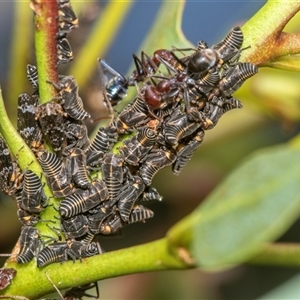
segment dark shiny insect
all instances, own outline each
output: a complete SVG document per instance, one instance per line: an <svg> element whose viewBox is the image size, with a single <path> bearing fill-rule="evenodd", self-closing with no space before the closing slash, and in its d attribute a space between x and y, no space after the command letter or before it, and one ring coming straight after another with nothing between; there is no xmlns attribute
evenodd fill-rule
<svg viewBox="0 0 300 300"><path fill-rule="evenodd" d="M42 147L43 141L42 142L43 137L42 132L38 124L36 117L36 111L39 104L38 96L30 96L25 93L21 93L18 98L18 103L17 126L17 130L20 135L27 145L34 151L38 150Z"/></svg>
<svg viewBox="0 0 300 300"><path fill-rule="evenodd" d="M205 133L203 130L199 130L190 141L186 144L182 144L178 146L176 150L177 152L177 156L175 161L172 166L173 173L176 175L180 175L179 174L189 161L194 153L202 143Z"/></svg>
<svg viewBox="0 0 300 300"><path fill-rule="evenodd" d="M2 290L8 286L11 282L12 279L16 276L17 272L15 269L11 268L0 268L0 290Z"/></svg>
<svg viewBox="0 0 300 300"><path fill-rule="evenodd" d="M183 103L187 114L188 114L189 118L193 118L193 116L189 116L192 110L192 106L196 106L200 109L201 107L200 103L205 103L207 96L214 88L220 80L220 74L215 70L211 70L205 74L199 75L197 79L191 77L184 71L178 71L177 69L165 62L165 66L168 68L169 72L173 74L172 76L168 78L159 76L154 76L151 78L164 78L158 82L152 85L147 85L144 89L144 94L143 92L144 99L151 115L156 118L163 117L162 112L165 112L166 115L170 115L178 103Z"/></svg>
<svg viewBox="0 0 300 300"><path fill-rule="evenodd" d="M56 154L45 151L39 151L38 154L38 159L45 173L46 178L54 196L59 198L60 197L64 197L69 195L74 192L74 188L71 182L71 176L69 168L66 166L60 158L58 158Z"/></svg>
<svg viewBox="0 0 300 300"><path fill-rule="evenodd" d="M71 300L82 299L83 297L87 297L97 299L99 299L100 295L99 291L98 282L93 282L95 283L86 284L82 286L74 287L71 289L65 292L63 300ZM86 292L91 289L92 289L95 288L96 290L96 294L95 296Z"/></svg>
<svg viewBox="0 0 300 300"><path fill-rule="evenodd" d="M0 135L0 189L6 194L11 196L11 195L15 194L17 190L21 189L22 183L23 175L17 163L17 162L12 160L10 152L3 138Z"/></svg>
<svg viewBox="0 0 300 300"><path fill-rule="evenodd" d="M47 198L43 190L43 186L39 177L32 171L27 169L24 173L23 185L20 199L18 199L18 207L30 213L38 213L42 211L47 205Z"/></svg>
<svg viewBox="0 0 300 300"><path fill-rule="evenodd" d="M173 52L165 49L162 49L155 51L153 57L149 57L143 51L141 55L141 59L134 55L134 61L136 65L136 70L134 71L129 79L130 82L134 82L145 81L146 77L152 84L146 84L143 86L140 94L144 100L150 114L155 118L160 117L155 115L154 110L161 109L176 103L177 97L180 91L178 86L183 84L179 81L183 81L182 75L181 60L177 58ZM169 74L169 77L162 76L162 72L160 76L155 75L162 62ZM162 80L156 83L153 78L161 78ZM171 76L172 72L178 74L178 76Z"/></svg>
<svg viewBox="0 0 300 300"><path fill-rule="evenodd" d="M78 27L78 19L71 5L70 0L59 0L58 3L58 15L59 29L58 36L64 36L70 32L73 29Z"/></svg>
<svg viewBox="0 0 300 300"><path fill-rule="evenodd" d="M167 166L172 164L176 159L176 155L172 149L164 149L164 147L157 149L152 149L152 150L148 155L146 160L141 166L139 171L139 175L143 180L146 185L151 185L152 180L155 174L161 169Z"/></svg>
<svg viewBox="0 0 300 300"><path fill-rule="evenodd" d="M101 164L103 155L109 151L114 143L117 142L118 136L115 126L111 125L108 126L99 128L96 134L96 135L90 145L86 151L87 157L86 161L88 166L94 167Z"/></svg>
<svg viewBox="0 0 300 300"><path fill-rule="evenodd" d="M162 79L161 81L154 86L155 85L147 85L144 89L144 99L149 109L149 112L156 118L154 111L155 110L159 109L163 109L168 103L169 102L173 102L172 98L173 99L175 99L178 94L179 90L177 88L172 90L171 85L171 80L166 79Z"/></svg>
<svg viewBox="0 0 300 300"><path fill-rule="evenodd" d="M141 160L143 160L150 151L154 145L158 134L157 131L152 129L148 127L144 127L139 130L135 136L123 142L123 146L119 150L125 161L130 165L137 166Z"/></svg>
<svg viewBox="0 0 300 300"><path fill-rule="evenodd" d="M69 155L68 157L70 160L70 171L72 178L76 185L80 188L85 189L89 188L91 184L88 172L87 173L86 162L86 156L83 150L79 148L74 148L69 151Z"/></svg>
<svg viewBox="0 0 300 300"><path fill-rule="evenodd" d="M74 56L73 57L73 52L71 48L70 44L66 37L62 36L61 38L60 35L57 39L57 65L64 64L68 63L73 60Z"/></svg>
<svg viewBox="0 0 300 300"><path fill-rule="evenodd" d="M207 118L205 114L201 111L197 110L196 108L192 107L188 116L186 113L182 113L179 109L165 122L163 130L164 139L168 144L175 145L182 139L192 134L206 122L207 122ZM193 121L190 121L191 117L195 117Z"/></svg>
<svg viewBox="0 0 300 300"><path fill-rule="evenodd" d="M215 96L230 97L234 92L240 88L245 81L254 75L258 72L258 67L250 63L246 62L247 63L238 63L228 69L220 81L218 87L209 95L209 99L207 100L210 100Z"/></svg>
<svg viewBox="0 0 300 300"><path fill-rule="evenodd" d="M159 82L152 85L146 85L142 88L143 96L145 103L148 108L148 112L153 118L160 119L164 114L168 115L170 112L167 110L172 110L175 106L181 97L182 89L184 85L183 81L185 76L178 75L167 79L165 78L161 79Z"/></svg>
<svg viewBox="0 0 300 300"><path fill-rule="evenodd" d="M187 74L186 70L178 69L167 62L163 62L170 74L170 77L152 76L151 79L156 78L164 78L160 81L152 85L147 85L144 89L144 99L151 115L154 117L163 117L162 111L167 115L172 115L175 107L180 103L184 108L190 120L194 119L193 105L200 109L202 108L207 100L209 93L213 90L220 80L220 74L214 69L210 70L210 71L193 78ZM156 110L159 115L155 116L154 110Z"/></svg>
<svg viewBox="0 0 300 300"><path fill-rule="evenodd" d="M107 187L107 189L109 193L110 201L115 202L115 201L122 186L124 179L124 159L119 155L110 153L106 153L103 158L103 163L101 167L102 171L102 177Z"/></svg>
<svg viewBox="0 0 300 300"><path fill-rule="evenodd" d="M33 94L38 94L38 86L39 88L38 81L38 72L36 66L28 64L26 69L27 71L26 75L28 80L32 86L33 90Z"/></svg>
<svg viewBox="0 0 300 300"><path fill-rule="evenodd" d="M165 107L173 109L177 104L179 102L183 102L186 107L187 114L188 113L193 102L194 104L199 102L199 99L204 100L206 99L206 92L211 91L220 78L219 74L215 71L216 72L210 72L196 80L187 75L185 71L179 71L171 66L169 65L165 65L173 75L169 78L165 78L160 81L154 86L147 86L145 92L144 97L146 102L149 107L150 111L158 108L163 110ZM158 76L153 76L152 78L156 77L161 78Z"/></svg>
<svg viewBox="0 0 300 300"><path fill-rule="evenodd" d="M62 262L66 261L70 259L74 261L77 259L79 259L103 253L98 243L93 242L87 245L85 245L78 241L70 241L65 242L58 242L50 244L41 250L38 255L37 260L37 266L42 267L55 262Z"/></svg>
<svg viewBox="0 0 300 300"><path fill-rule="evenodd" d="M166 66L171 66L178 70L183 70L185 66L181 60L173 53L175 52L165 49L159 49L154 52L152 57L148 56L143 50L141 53L141 58L133 54L134 63L135 63L136 70L134 70L129 78L129 84L133 86L135 82L142 82L156 74L159 70L159 67L161 63L167 67L167 72L170 69Z"/></svg>
<svg viewBox="0 0 300 300"><path fill-rule="evenodd" d="M156 62L158 62L159 60L160 64L163 64L167 69L168 72L169 70L169 66L171 66L178 71L184 71L186 66L185 65L179 57L175 54L173 50L161 49L155 51L153 57L154 57Z"/></svg>
<svg viewBox="0 0 300 300"><path fill-rule="evenodd" d="M46 277L53 286L60 297L60 300L80 300L84 298L82 297L88 297L96 299L99 299L100 293L99 294L98 282L91 283L76 287L71 288L71 289L66 291L64 295L63 295L51 279L49 275L45 272ZM89 290L93 288L96 288L96 296L87 293L88 289Z"/></svg>
<svg viewBox="0 0 300 300"><path fill-rule="evenodd" d="M221 68L225 64L230 65L238 59L240 54L243 49L240 49L242 45L243 41L243 34L240 27L234 27L224 39L220 42L214 45L210 49L205 42L201 41L198 42L197 49L193 54L182 59L183 62L187 64L187 69L190 74L195 74L205 72L214 67Z"/></svg>
<svg viewBox="0 0 300 300"><path fill-rule="evenodd" d="M120 215L123 221L128 221L129 219L130 214L135 203L139 197L143 192L145 188L145 184L144 184L142 179L138 176L132 176L132 177L129 181L120 191L118 196L116 200L118 207Z"/></svg>
<svg viewBox="0 0 300 300"><path fill-rule="evenodd" d="M134 70L129 78L130 85L134 85L136 81L137 82L141 82L145 81L148 77L150 77L155 74L158 69L160 62L161 61L157 60L155 56L151 57L147 55L143 50L141 53L141 58L134 54L132 55L134 64L136 69Z"/></svg>
<svg viewBox="0 0 300 300"><path fill-rule="evenodd" d="M157 60L155 56L151 57L147 55L143 50L141 53L141 57L140 59L137 55L133 54L133 58L136 69L136 70L133 71L131 76L130 77L132 82L136 81L137 82L143 82L146 78L155 74L158 69L160 62L161 61Z"/></svg>
<svg viewBox="0 0 300 300"><path fill-rule="evenodd" d="M72 118L76 120L82 120L90 117L90 114L85 111L84 109L82 100L79 95L78 92L79 89L74 77L70 75L71 76L59 76L60 79L58 83L50 82L59 92L59 98L63 107L64 111Z"/></svg>
<svg viewBox="0 0 300 300"><path fill-rule="evenodd" d="M19 239L20 249L17 258L17 262L22 264L30 262L36 255L38 253L40 245L40 238L39 231L35 228L31 226L23 226L21 230L21 233Z"/></svg>
<svg viewBox="0 0 300 300"><path fill-rule="evenodd" d="M162 94L160 108L165 107L163 106L167 105L173 110L167 114L172 116L174 111L173 108L179 103L183 107L190 121L196 121L194 120L202 121L201 113L196 110L200 110L205 104L208 99L208 96L220 81L220 74L216 69L212 69L207 72L199 74L192 78L186 71L178 70L172 66L165 62L166 67L174 74L171 78L162 80L162 82L167 81L168 85L164 85L166 88ZM155 102L155 98L152 92L150 99ZM146 96L145 99L148 104L149 100ZM178 106L176 108L178 111Z"/></svg>
<svg viewBox="0 0 300 300"><path fill-rule="evenodd" d="M115 70L102 59L98 59L98 66L100 81L101 88L105 98L107 97L106 102L107 98L111 106L114 106L120 102L127 95L128 85L128 80L122 75Z"/></svg>
<svg viewBox="0 0 300 300"><path fill-rule="evenodd" d="M57 103L53 102L48 102L38 106L36 110L36 117L40 125L43 134L46 138L55 151L59 152L63 150L67 145L66 137L65 132L65 125L66 115L61 105Z"/></svg>
<svg viewBox="0 0 300 300"><path fill-rule="evenodd" d="M93 208L98 205L102 202L108 199L109 195L108 190L103 180L99 179L95 179L87 190L78 190L61 201L60 208L60 213L62 217L67 218L83 213Z"/></svg>

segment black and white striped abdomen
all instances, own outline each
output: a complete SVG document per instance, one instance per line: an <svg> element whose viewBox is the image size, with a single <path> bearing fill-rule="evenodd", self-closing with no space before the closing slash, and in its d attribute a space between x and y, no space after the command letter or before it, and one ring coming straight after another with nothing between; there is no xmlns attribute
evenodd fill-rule
<svg viewBox="0 0 300 300"><path fill-rule="evenodd" d="M151 218L154 216L154 212L148 208L145 207L141 205L137 205L134 207L133 208L128 221L128 224L130 224L138 222L143 222L147 219Z"/></svg>
<svg viewBox="0 0 300 300"><path fill-rule="evenodd" d="M50 152L44 151L41 153L43 154L39 154L38 159L42 167L42 168L46 174L46 177L54 177L60 174L63 167L63 162L58 158L56 154Z"/></svg>
<svg viewBox="0 0 300 300"><path fill-rule="evenodd" d="M31 226L23 226L21 232L19 240L20 240L20 249L17 258L17 262L20 263L27 263L31 261L35 256L39 249L40 242L39 235L39 231L35 228Z"/></svg>
<svg viewBox="0 0 300 300"><path fill-rule="evenodd" d="M38 72L36 66L28 64L27 67L27 78L31 85L32 85L33 89L38 89Z"/></svg>
<svg viewBox="0 0 300 300"><path fill-rule="evenodd" d="M38 267L42 267L55 262L62 262L66 260L65 256L65 252L67 248L67 243L65 242L58 242L49 245L42 249L39 253L37 259L37 265Z"/></svg>
<svg viewBox="0 0 300 300"><path fill-rule="evenodd" d="M74 100L71 106L69 107L64 107L64 109L69 116L76 120L83 120L87 118L90 118L90 114L84 109L82 100L78 95L76 99L74 96Z"/></svg>
<svg viewBox="0 0 300 300"><path fill-rule="evenodd" d="M68 196L64 199L62 200L60 204L60 208L59 208L61 216L65 218L69 218L76 215L81 213L84 209L84 204L85 200L82 194L83 193L75 193Z"/></svg>

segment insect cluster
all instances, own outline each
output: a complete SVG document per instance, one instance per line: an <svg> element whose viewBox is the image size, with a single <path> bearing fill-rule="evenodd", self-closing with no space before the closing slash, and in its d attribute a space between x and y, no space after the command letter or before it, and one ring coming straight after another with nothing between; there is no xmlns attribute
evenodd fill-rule
<svg viewBox="0 0 300 300"><path fill-rule="evenodd" d="M43 170L43 174L36 174L28 168L22 172L16 161L12 160L7 146L1 137L0 141L0 182L2 191L15 197L18 209L18 216L23 225L20 237L20 248L17 258L17 263L27 263L36 257L38 268L52 263L80 259L101 253L100 244L93 242L95 235L111 235L126 225L147 220L155 214L142 204L148 201L156 200L161 201L162 197L151 184L156 173L163 168L171 165L174 174L178 175L186 165L202 142L206 131L213 128L223 114L232 109L243 107L240 101L231 96L249 78L259 71L256 66L247 62L238 62L242 51L243 35L240 27L234 27L222 41L210 47L204 41L199 41L196 49L158 49L151 57L142 51L141 56L132 55L136 68L128 78L118 73L103 60L99 59L98 63L104 102L111 113L110 122L105 126L99 128L94 138L90 141L84 120L90 118L79 95L79 89L74 77L61 75L58 82L49 82L57 91L57 97L44 104L39 104L38 72L35 66L27 65L27 76L33 88L32 95L24 93L19 96L17 131L36 156ZM70 30L78 26L78 21L68 0L59 0L59 25L57 37L57 56L59 64L69 62L73 57L71 49L66 37ZM50 203L43 190L42 176L45 176L54 197L60 199L58 210L60 217L60 228L53 228L58 234L57 240L46 240L35 226L41 219L41 213ZM136 88L137 95L132 103L128 105L119 113L114 113L114 106L120 103L126 95L128 88ZM47 150L44 144L51 145L52 151Z"/></svg>

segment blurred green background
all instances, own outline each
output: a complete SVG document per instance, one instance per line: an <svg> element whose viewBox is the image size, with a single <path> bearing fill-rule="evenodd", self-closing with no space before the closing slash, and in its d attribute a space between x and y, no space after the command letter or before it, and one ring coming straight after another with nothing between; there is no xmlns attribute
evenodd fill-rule
<svg viewBox="0 0 300 300"><path fill-rule="evenodd" d="M163 237L170 227L192 211L229 172L236 167L245 156L257 149L287 141L299 132L300 101L299 74L271 69L260 69L259 74L249 80L235 95L244 105L243 110L233 110L224 115L214 130L207 132L203 143L187 166L179 176L174 176L169 167L156 174L153 184L164 197L163 201L158 203L149 203L149 207L155 212L155 216L144 224L134 224L125 228L122 236L110 237L99 239L103 248L109 251L148 242ZM145 274L138 274L111 279L100 282L100 299L254 299L262 296L298 273L297 269L250 266L244 265L225 272L209 273L198 270L156 272ZM26 80L26 63L34 63L34 48L32 32L32 13L27 3L14 2L0 2L1 53L0 64L1 85L11 119L15 124L17 95L23 92L30 92L30 87ZM132 62L132 53L139 53L141 45L145 40L159 48L164 48L157 43L160 37L158 32L150 36L149 29L158 22L156 15L161 9L162 2L139 1L127 6L129 12L123 17L117 16L109 21L118 26L115 33L110 33L110 27L102 29L102 33L111 37L100 56L121 73L127 74ZM213 2L187 1L183 12L182 29L186 38L195 45L200 38L210 45L222 39L233 26L242 24L264 5L264 1L251 2L247 1L232 2L224 1ZM76 63L76 59L98 20L104 18L109 2L73 2L73 7L78 12L80 28L71 33L69 37L75 56L75 61L59 69L62 74L69 74ZM15 202L1 194L0 206L0 253L9 253L18 238L21 227L16 215ZM84 85L80 85L80 95L83 99L88 111L93 113L95 118L100 112L94 112L100 105L98 80L95 61L94 70L90 70L89 75ZM296 223L280 240L299 242L300 222ZM297 15L286 30L296 33L300 23L300 19ZM26 44L22 44L21 37L17 37L25 23L27 31L24 39ZM173 32L177 21L164 30ZM90 131L93 132L93 124L88 124Z"/></svg>

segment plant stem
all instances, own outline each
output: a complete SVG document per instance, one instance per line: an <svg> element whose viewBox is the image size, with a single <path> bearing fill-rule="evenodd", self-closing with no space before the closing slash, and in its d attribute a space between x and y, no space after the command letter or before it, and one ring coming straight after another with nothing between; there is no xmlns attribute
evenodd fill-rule
<svg viewBox="0 0 300 300"><path fill-rule="evenodd" d="M57 264L52 264L44 268L38 269L33 261L29 265L20 266L11 262L7 263L5 267L12 267L18 269L18 276L15 277L14 283L8 287L3 295L18 295L22 290L22 295L30 299L35 299L54 291L54 288L45 276L45 271L59 289L82 285L88 282L94 282L100 280L129 274L153 271L169 270L188 269L195 266L186 263L182 260L172 255L169 250L167 239L161 239L156 241L141 245L98 255L85 259L81 263L78 261L74 262L67 262L61 265Z"/></svg>
<svg viewBox="0 0 300 300"><path fill-rule="evenodd" d="M58 82L57 53L58 11L58 0L31 0L31 7L35 14L34 18L35 34L35 49L38 73L39 89L39 99L41 104L48 102L53 98L57 96L57 92L53 85L48 83L47 81ZM54 198L49 187L47 186L45 177L43 175L42 180L44 184L44 192L49 199L48 206L40 213L41 219L48 222L40 222L36 225L41 235L53 236L53 238L57 238L55 232L48 227L47 224L51 219L53 227L60 227L59 221L55 218L59 216L59 212L55 209L58 205L58 200ZM40 171L35 174L42 174L42 170L39 165Z"/></svg>
<svg viewBox="0 0 300 300"><path fill-rule="evenodd" d="M23 171L30 166L30 170L39 175L43 173L43 171L34 154L20 136L14 127L11 123L6 112L2 95L0 88L0 114L1 118L0 127L0 131L12 152L17 159L18 164ZM42 216L44 220L56 220L53 222L58 223L58 222L54 217L54 215L58 215L58 212L50 205L48 205L47 209L43 210ZM47 185L44 175L41 180L44 185L44 191L47 197L52 199L48 202L51 204L56 204L57 200L53 198L52 193ZM41 228L43 233L49 236L54 236L54 232L47 227L46 222L40 222L37 226L40 231ZM17 243L16 248L19 247Z"/></svg>
<svg viewBox="0 0 300 300"><path fill-rule="evenodd" d="M251 45L251 48L242 52L241 61L248 61L258 65L260 65L273 59L279 56L287 55L293 53L300 53L300 41L293 38L293 43L287 40L287 33L281 33L288 21L300 10L300 1L288 1L282 0L280 1L268 1L242 28L244 35L244 46L248 46Z"/></svg>
<svg viewBox="0 0 300 300"><path fill-rule="evenodd" d="M15 157L18 157L18 161L21 168L23 170L29 165L31 165L31 169L36 171L39 170L41 174L41 169L39 165L36 161L36 159L34 155L23 140L19 135L14 127L10 121L5 108L4 102L2 97L1 88L0 89L0 114L1 118L0 127L0 131L9 147Z"/></svg>
<svg viewBox="0 0 300 300"><path fill-rule="evenodd" d="M193 240L193 229L198 222L198 218L195 214L191 214L181 220L169 229L166 235L169 243L169 247L171 252L178 257L182 256L184 250L185 252L185 257L182 257L182 259L185 259L187 263L193 261L190 254Z"/></svg>
<svg viewBox="0 0 300 300"><path fill-rule="evenodd" d="M57 43L56 36L58 28L58 21L57 17L58 13L58 7L57 0L31 0L31 6L35 13L35 46L38 74L40 103L46 103L56 96L56 91L52 85L46 82L48 81L58 82L57 57Z"/></svg>
<svg viewBox="0 0 300 300"><path fill-rule="evenodd" d="M248 264L259 265L278 266L291 267L300 268L300 244L284 243L276 243L274 244L270 244L266 245L264 250L256 256L247 262Z"/></svg>

